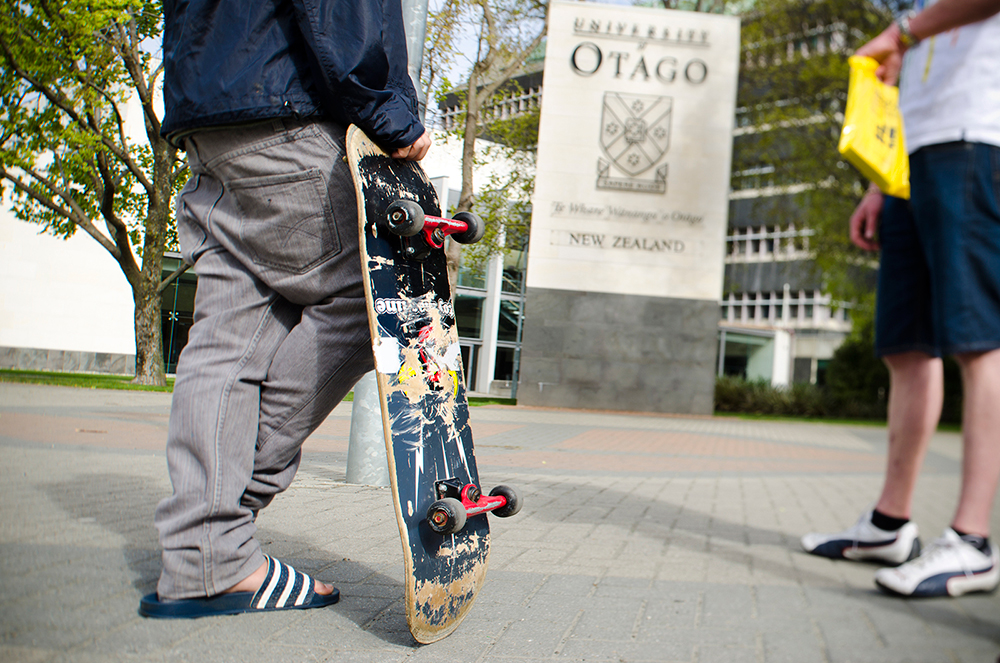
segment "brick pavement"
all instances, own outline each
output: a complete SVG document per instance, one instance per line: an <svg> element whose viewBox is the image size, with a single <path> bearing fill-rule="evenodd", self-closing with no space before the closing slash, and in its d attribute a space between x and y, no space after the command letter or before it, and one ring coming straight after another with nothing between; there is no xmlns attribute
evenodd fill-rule
<svg viewBox="0 0 1000 663"><path fill-rule="evenodd" d="M882 595L872 585L874 567L806 556L797 546L803 531L846 528L876 495L885 451L884 428L488 407L471 411L483 484L518 484L527 499L523 512L510 520L495 519L490 575L470 616L452 637L430 646L415 646L404 625L400 544L387 489L345 483L349 404L339 407L307 443L297 483L261 515L259 537L268 552L340 587L342 602L324 610L171 622L140 619L136 612L139 596L154 589L160 556L150 514L169 489L163 451L170 395L0 384L0 661L512 661L861 662L995 662L1000 654L1000 594L908 602ZM920 481L915 516L926 540L946 526L957 494L960 445L957 435L937 435ZM1000 533L1000 509L993 526Z"/></svg>

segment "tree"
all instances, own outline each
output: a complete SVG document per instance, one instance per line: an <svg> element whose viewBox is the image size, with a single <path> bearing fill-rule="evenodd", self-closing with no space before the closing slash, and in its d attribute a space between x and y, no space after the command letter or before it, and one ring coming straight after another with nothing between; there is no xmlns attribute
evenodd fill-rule
<svg viewBox="0 0 1000 663"><path fill-rule="evenodd" d="M475 271L484 268L491 257L526 248L530 230L531 200L534 189L540 107L534 107L520 113L499 119L484 120L484 135L491 140L476 158L476 165L499 164L499 168L494 167L486 176L486 183L481 187L475 201L476 211L486 224L486 233L480 242L462 248L462 262ZM515 90L520 87L513 83L509 89Z"/></svg>
<svg viewBox="0 0 1000 663"><path fill-rule="evenodd" d="M742 32L742 61L737 104L743 109L734 151L732 189L759 188L770 193L755 199L755 216L793 221L798 228L810 228L809 247L824 290L842 302L852 302L862 320L868 317L874 301L872 293L873 257L850 245L846 223L868 183L840 157L836 148L843 117L848 77L848 55L892 20L891 6L850 0L756 0L753 13L744 16ZM755 178L754 184L747 187L747 177Z"/></svg>
<svg viewBox="0 0 1000 663"><path fill-rule="evenodd" d="M82 228L115 259L131 287L135 304L136 384L165 385L161 335L160 294L169 281L162 281L162 259L166 243L173 238L172 199L186 171L186 164L178 160L177 150L159 135L160 121L154 106L154 92L163 67L145 47L158 42L162 28L161 3L144 0L3 0L4 18L0 27L0 52L4 65L0 74L0 185L12 196L14 214L21 220L41 225L46 232L66 239ZM127 136L126 107L133 98L141 105L145 142L136 144Z"/></svg>
<svg viewBox="0 0 1000 663"><path fill-rule="evenodd" d="M734 3L733 0L637 0L633 3L638 6L659 7L666 9L691 11L709 13L726 13Z"/></svg>
<svg viewBox="0 0 1000 663"><path fill-rule="evenodd" d="M479 9L481 20L477 38L476 56L465 85L465 112L463 136L463 183L457 211L471 210L473 201L473 166L475 158L475 142L480 129L483 111L500 91L521 69L528 58L541 44L547 30L547 4L537 0L472 0L471 6Z"/></svg>
<svg viewBox="0 0 1000 663"><path fill-rule="evenodd" d="M504 89L509 87L511 79L519 74L530 57L538 51L547 30L547 2L543 0L444 0L439 9L430 13L423 79L431 99L430 89L446 69L454 63L459 53L459 34L464 30L470 30L475 45L467 78L460 91L451 89L449 81L443 79L442 95L457 91L462 98L463 112L454 132L462 139L462 187L456 211L470 211L475 203L474 173L477 164L476 141L481 135L508 131L492 118L485 118L486 112ZM507 192L522 191L526 181L533 177L522 172L515 177L516 182L491 182L491 189L494 193L490 208L495 214L486 219L491 236L506 236L505 228L489 221L504 221L510 218L521 218L520 214L508 215L495 192L502 190ZM447 249L451 283L455 284L462 247L450 241ZM493 246L487 237L487 246Z"/></svg>

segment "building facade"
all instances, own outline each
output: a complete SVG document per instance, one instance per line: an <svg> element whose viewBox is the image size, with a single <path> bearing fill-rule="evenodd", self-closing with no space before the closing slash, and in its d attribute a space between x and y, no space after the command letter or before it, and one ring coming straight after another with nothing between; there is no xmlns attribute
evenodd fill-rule
<svg viewBox="0 0 1000 663"><path fill-rule="evenodd" d="M824 383L826 366L851 329L851 303L834 299L827 290L827 276L817 265L817 228L822 224L836 228L845 236L849 215L862 190L857 173L838 157L836 146L847 89L846 58L865 39L863 30L873 31L880 21L871 11L834 0L819 0L809 3L788 3L744 18L740 87L734 124L734 148L724 293L720 306L720 374L767 380L776 386L796 382ZM779 352L787 347L788 361L775 363L769 372L760 354ZM870 269L855 270L853 278L871 276Z"/></svg>
<svg viewBox="0 0 1000 663"><path fill-rule="evenodd" d="M757 121L756 80L765 80L771 63L760 60L758 44L744 42L740 90L733 125L733 156L723 296L719 302L718 373L768 380L775 384L823 381L825 365L851 328L850 305L833 299L824 289L823 275L815 267L809 214L797 205L801 195L817 183L802 180L779 158L761 158L756 147L760 135L776 130ZM134 365L134 335L130 291L117 267L90 238L81 235L66 242L40 234L3 209L1 221L0 366L129 373ZM530 247L521 246L476 272L465 269L460 274L455 303L467 380L471 391L506 396L515 395L523 314L526 257ZM164 291L162 309L164 352L168 372L172 372L192 321L196 276L188 271ZM843 57L854 40L843 22L812 22L793 34L779 35L788 60L833 54ZM455 209L461 180L460 144L441 137L423 164L446 206ZM538 56L492 108L486 110L492 120L537 110L543 100L541 60ZM441 127L450 129L462 112L457 97L445 97L437 110ZM827 140L834 129L827 114L817 113L813 126L823 126ZM165 275L180 262L176 253L165 260Z"/></svg>

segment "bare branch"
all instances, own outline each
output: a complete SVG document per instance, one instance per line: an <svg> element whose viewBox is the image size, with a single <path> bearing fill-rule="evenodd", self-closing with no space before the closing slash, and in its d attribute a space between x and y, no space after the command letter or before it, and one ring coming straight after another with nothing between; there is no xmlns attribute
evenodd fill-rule
<svg viewBox="0 0 1000 663"><path fill-rule="evenodd" d="M169 285L193 265L183 262L180 266L160 283L157 290L158 294L162 293Z"/></svg>
<svg viewBox="0 0 1000 663"><path fill-rule="evenodd" d="M27 195L38 204L82 228L104 247L116 260L120 258L119 250L115 243L97 229L90 221L88 217L75 201L70 193L58 187L47 178L37 172L26 170L29 175L46 189L52 196L44 195L5 168L0 163L0 176L13 184L16 189ZM53 201L54 196L60 198L67 202L69 209L56 205Z"/></svg>
<svg viewBox="0 0 1000 663"><path fill-rule="evenodd" d="M8 63L17 76L25 81L41 94L51 103L62 111L77 125L86 132L93 135L132 172L147 190L152 190L153 186L146 176L142 168L133 160L129 154L104 135L99 129L95 130L93 126L72 107L65 98L23 69L17 61L5 40L0 36L0 47ZM84 80L88 88L93 90L106 97L107 92ZM112 103L117 116L121 118L116 106ZM124 138L124 133L120 130L120 135Z"/></svg>

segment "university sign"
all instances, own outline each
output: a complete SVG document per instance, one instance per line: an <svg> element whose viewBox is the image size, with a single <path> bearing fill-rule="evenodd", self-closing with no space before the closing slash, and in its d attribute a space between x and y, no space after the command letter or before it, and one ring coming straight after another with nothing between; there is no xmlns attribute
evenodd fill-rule
<svg viewBox="0 0 1000 663"><path fill-rule="evenodd" d="M709 414L712 410L719 306L722 289L739 47L739 19L729 16L551 0L528 267L518 401L527 405Z"/></svg>
<svg viewBox="0 0 1000 663"><path fill-rule="evenodd" d="M715 300L721 295L730 162L739 48L739 20L731 16L556 1L551 4L529 266L528 286ZM616 238L646 238L634 246L685 246L685 251L646 251L644 258L606 251ZM564 238L583 234L605 237L612 241L601 245L566 242ZM634 214L572 214L571 210L632 210Z"/></svg>

